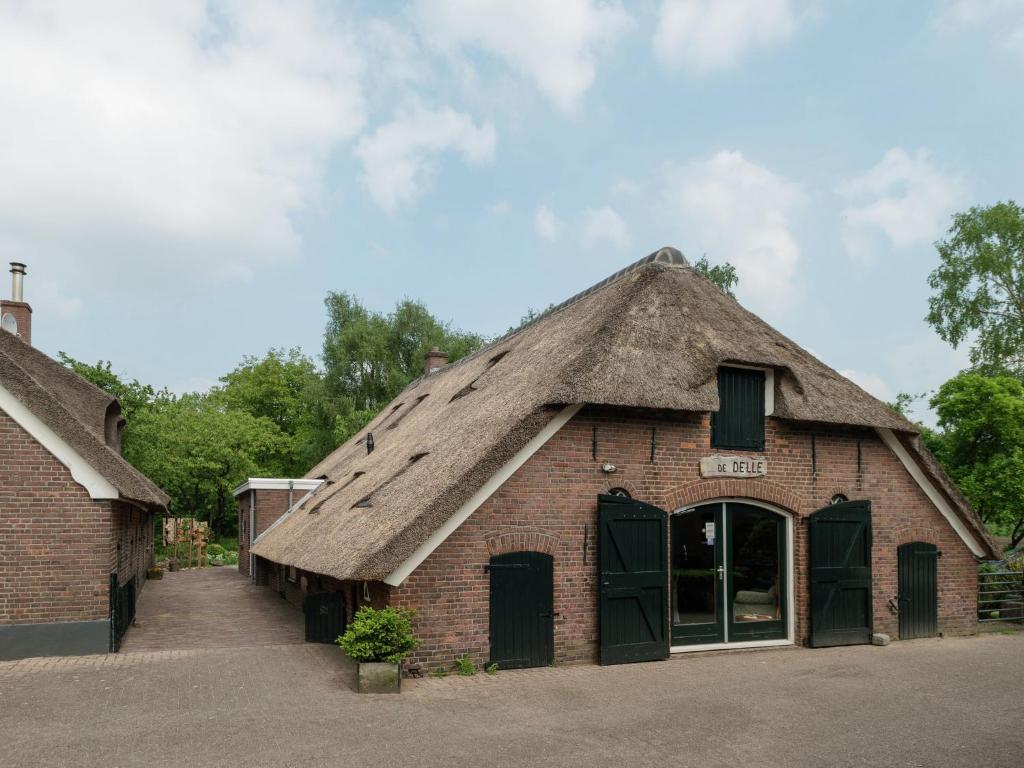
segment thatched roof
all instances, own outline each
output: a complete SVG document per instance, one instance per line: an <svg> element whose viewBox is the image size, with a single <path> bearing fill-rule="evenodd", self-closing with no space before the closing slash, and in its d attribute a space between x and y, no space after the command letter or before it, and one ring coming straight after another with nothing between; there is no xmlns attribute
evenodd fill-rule
<svg viewBox="0 0 1024 768"><path fill-rule="evenodd" d="M115 398L12 334L0 331L0 384L68 445L115 488L122 498L153 508L165 508L170 498L151 481L121 457L120 452L106 443L105 426L108 414L119 415L121 410Z"/></svg>
<svg viewBox="0 0 1024 768"><path fill-rule="evenodd" d="M725 362L770 367L776 371L775 417L783 419L916 431L914 425L766 324L689 267L679 251L667 247L644 258L466 358L413 382L366 427L306 474L328 480L305 505L257 540L252 552L270 560L342 579L384 579L449 519L469 497L551 420L560 406L579 403L702 412L718 410L717 368ZM366 433L373 432L376 450L366 454Z"/></svg>

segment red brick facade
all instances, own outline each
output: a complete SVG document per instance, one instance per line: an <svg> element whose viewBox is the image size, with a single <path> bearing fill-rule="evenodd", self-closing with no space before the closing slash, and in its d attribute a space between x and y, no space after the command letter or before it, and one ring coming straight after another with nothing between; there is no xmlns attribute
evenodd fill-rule
<svg viewBox="0 0 1024 768"><path fill-rule="evenodd" d="M304 490L262 490L249 490L239 495L238 553L239 557L238 568L241 573L249 575L249 553L250 525L254 530L252 538L259 536L290 508L290 503L299 502L308 492ZM254 515L250 510L253 503L255 503Z"/></svg>
<svg viewBox="0 0 1024 768"><path fill-rule="evenodd" d="M493 554L531 549L554 555L555 658L560 662L594 661L597 653L597 495L618 486L628 489L633 497L670 511L708 500L737 497L766 502L794 515L795 639L802 644L807 637L807 515L824 506L838 493L872 502L873 530L874 630L897 637L897 619L887 604L897 591L896 546L912 540L934 543L944 552L939 561L939 629L952 635L975 632L977 561L874 431L794 424L768 419L765 452L769 470L764 479L704 480L699 475L699 458L712 454L707 414L655 420L621 412L587 409L565 426L520 469L389 596L391 604L417 609L417 631L424 641L415 658L426 665L449 664L455 656L467 651L478 664L486 661L489 653L489 578L484 568ZM600 467L605 462L617 465L615 475L605 475ZM597 459L592 454L593 426L597 426ZM655 459L651 461L652 427L655 431Z"/></svg>
<svg viewBox="0 0 1024 768"><path fill-rule="evenodd" d="M767 420L765 450L769 473L762 479L709 479L700 477L699 460L713 453L742 454L711 448L709 415L699 414L659 417L620 410L587 408L563 427L450 536L397 589L378 583L342 582L299 571L292 580L286 570L268 561L258 559L258 578L298 606L305 591L341 590L349 610L364 604L367 588L373 605L388 603L417 610L416 629L423 643L412 659L428 667L450 665L455 656L466 652L480 665L489 657L489 577L485 568L492 556L514 551L538 551L554 556L555 659L559 662L595 661L597 654L597 495L619 486L635 497L670 512L706 501L728 498L749 499L769 504L792 517L795 642L806 643L808 629L807 518L838 494L872 503L874 630L898 637L898 622L887 601L897 593L897 546L915 540L939 546L939 630L953 635L976 631L977 564L967 547L873 430ZM608 475L601 470L604 462L616 465L616 473ZM592 454L596 426L596 459Z"/></svg>
<svg viewBox="0 0 1024 768"><path fill-rule="evenodd" d="M109 616L109 575L116 571L122 584L135 575L137 591L142 589L153 554L153 515L120 501L95 500L71 477L71 472L6 414L0 410L0 625L106 620Z"/></svg>

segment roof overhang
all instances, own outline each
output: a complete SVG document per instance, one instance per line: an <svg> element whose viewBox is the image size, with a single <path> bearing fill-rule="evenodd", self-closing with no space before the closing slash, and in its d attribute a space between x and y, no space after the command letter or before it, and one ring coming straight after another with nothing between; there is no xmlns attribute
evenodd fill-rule
<svg viewBox="0 0 1024 768"><path fill-rule="evenodd" d="M88 462L70 445L56 433L8 390L0 385L0 410L6 413L36 441L69 470L73 479L83 487L93 500L115 500L121 498L118 489Z"/></svg>
<svg viewBox="0 0 1024 768"><path fill-rule="evenodd" d="M897 437L892 430L878 427L877 431L882 440L897 457L914 480L947 521L973 554L978 557L985 557L987 553L985 546L981 543L955 511L946 498L935 486Z"/></svg>
<svg viewBox="0 0 1024 768"><path fill-rule="evenodd" d="M311 491L320 487L325 481L321 479L300 478L296 479L280 478L248 478L245 482L233 490L233 496L238 496L251 490L292 490Z"/></svg>

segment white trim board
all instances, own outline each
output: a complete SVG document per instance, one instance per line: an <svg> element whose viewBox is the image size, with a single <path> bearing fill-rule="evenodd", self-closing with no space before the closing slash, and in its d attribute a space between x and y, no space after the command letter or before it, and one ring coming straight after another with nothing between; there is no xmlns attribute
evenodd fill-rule
<svg viewBox="0 0 1024 768"><path fill-rule="evenodd" d="M584 404L574 404L566 407L560 412L533 438L507 462L457 510L455 514L422 544L399 566L384 579L384 583L393 586L398 586L444 541L507 480L575 415L579 412Z"/></svg>
<svg viewBox="0 0 1024 768"><path fill-rule="evenodd" d="M955 512L945 498L928 478L891 429L878 427L877 431L882 440L897 457L911 476L929 499L946 519L975 556L984 557L986 553L984 548L978 541Z"/></svg>
<svg viewBox="0 0 1024 768"><path fill-rule="evenodd" d="M112 484L9 391L0 385L0 409L6 413L33 438L69 470L74 480L85 488L93 500L120 499L120 494L116 487Z"/></svg>
<svg viewBox="0 0 1024 768"><path fill-rule="evenodd" d="M233 490L233 496L238 496L243 493L252 490L291 490L289 489L308 491L314 490L324 483L324 480L302 478L298 479L280 478L248 478L245 482Z"/></svg>

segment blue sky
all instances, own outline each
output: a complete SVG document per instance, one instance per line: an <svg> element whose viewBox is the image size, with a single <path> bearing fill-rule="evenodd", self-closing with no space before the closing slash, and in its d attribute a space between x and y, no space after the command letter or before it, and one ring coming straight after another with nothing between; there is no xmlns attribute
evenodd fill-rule
<svg viewBox="0 0 1024 768"><path fill-rule="evenodd" d="M911 2L760 0L655 0L622 4L592 0L415 0L409 3L191 2L158 5L0 2L0 255L30 264L25 296L33 305L36 346L88 360L111 359L118 372L179 391L207 387L242 357L281 345L319 352L327 290L349 291L380 311L408 295L459 327L493 335L663 245L738 266L740 302L880 397L931 390L966 364L966 350L949 350L924 323L934 246L957 209L1020 197L1024 0L943 0Z"/></svg>

